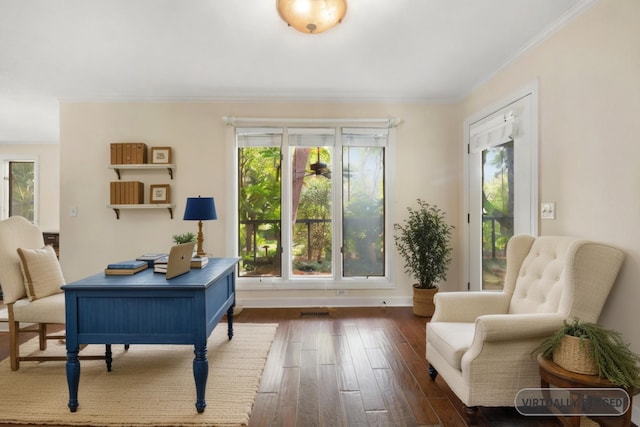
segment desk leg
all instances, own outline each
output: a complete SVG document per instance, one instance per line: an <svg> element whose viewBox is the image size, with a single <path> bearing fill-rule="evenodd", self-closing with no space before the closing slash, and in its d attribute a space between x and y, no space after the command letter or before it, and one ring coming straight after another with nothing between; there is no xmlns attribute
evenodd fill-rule
<svg viewBox="0 0 640 427"><path fill-rule="evenodd" d="M111 344L106 344L105 347L105 360L108 373L112 371L112 349Z"/></svg>
<svg viewBox="0 0 640 427"><path fill-rule="evenodd" d="M206 407L205 393L208 374L208 364L206 344L203 346L196 345L194 350L195 358L193 362L193 371L195 380L196 388L197 400L195 405L198 413L203 413Z"/></svg>
<svg viewBox="0 0 640 427"><path fill-rule="evenodd" d="M79 350L77 346L74 351L67 351L67 357L66 370L69 393L69 401L68 406L71 412L76 412L77 408L79 405L77 397L78 395L78 389L80 374L80 365L78 357Z"/></svg>
<svg viewBox="0 0 640 427"><path fill-rule="evenodd" d="M227 313L228 333L228 338L231 340L233 336L233 319L234 305L233 305L228 309Z"/></svg>

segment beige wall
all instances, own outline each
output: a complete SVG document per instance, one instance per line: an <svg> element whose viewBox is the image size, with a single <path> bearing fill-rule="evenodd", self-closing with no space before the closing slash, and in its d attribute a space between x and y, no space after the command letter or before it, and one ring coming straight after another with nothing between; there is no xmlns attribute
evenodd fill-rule
<svg viewBox="0 0 640 427"><path fill-rule="evenodd" d="M57 144L0 144L0 156L23 156L37 157L38 161L39 189L38 224L43 231L50 231L54 232L59 231L59 192L60 170L60 146Z"/></svg>
<svg viewBox="0 0 640 427"><path fill-rule="evenodd" d="M540 144L539 175L540 201L556 201L557 218L540 222L540 235L563 234L610 242L626 251L625 263L601 318L603 325L619 330L635 351L640 353L640 330L636 327L640 322L640 287L637 282L640 275L640 170L639 165L640 151L640 30L637 19L640 14L640 2L633 0L601 0L567 26L476 90L462 105L464 118L537 78L539 84Z"/></svg>
<svg viewBox="0 0 640 427"><path fill-rule="evenodd" d="M222 116L251 117L314 117L337 118L372 117L400 117L403 122L397 130L397 174L394 186L389 189L392 200L392 213L398 220L405 215L406 206L421 198L437 204L447 212L452 223L459 218L461 139L460 119L455 106L428 106L417 104L316 104L195 102L191 103L62 103L61 108L61 189L60 199L62 240L61 245L61 262L67 280L74 280L99 271L108 263L135 257L144 252L167 252L173 234L196 230L196 223L183 221L184 203L188 196L215 196L219 220L204 223L205 249L215 256L232 256L225 244L235 225L226 219L225 213L233 195L228 193L229 181L233 175L233 167L227 163L228 141L224 141L228 130ZM173 146L176 168L173 182L166 173L138 173L124 170L123 179L153 183L170 183L172 200L176 204L174 220L170 219L167 211L124 210L117 221L114 212L106 207L109 199L109 182L117 179L114 171L109 169L109 143L120 141L143 141L149 146ZM287 298L306 298L309 304L325 305L327 297L335 297L335 291L239 291L238 299L257 298L275 305ZM412 289L397 259L393 266L398 270L396 288L377 292L349 290L349 297L389 299L394 297L409 303ZM456 238L456 263L443 289L457 289L459 280L457 262L459 258ZM77 217L71 217L68 212L77 207Z"/></svg>
<svg viewBox="0 0 640 427"><path fill-rule="evenodd" d="M195 224L181 221L185 197L199 194L213 195L221 213L230 200L226 184L232 170L226 163L225 129L221 116L270 117L400 117L405 121L398 129L397 165L398 175L391 191L396 222L404 216L406 206L419 197L442 206L456 227L454 262L444 290L462 289L460 233L464 229L462 207L462 120L537 79L539 84L540 143L539 200L557 202L557 219L540 222L541 234L566 234L609 242L622 248L628 254L618 281L601 317L602 323L622 332L635 351L640 351L640 333L634 326L640 322L637 306L640 299L640 256L639 245L640 191L640 145L636 141L640 131L640 27L634 22L640 14L640 3L635 0L601 0L567 26L495 76L458 105L440 106L414 104L244 103L62 103L61 108L61 196L62 266L69 281L99 271L108 262L128 258L149 251L167 251L173 233L195 230ZM140 140L151 146L174 146L177 168L175 181L168 181L168 177L125 175L134 179L172 184L173 199L177 204L173 221L162 211L124 211L119 222L107 207L108 183L116 177L108 167L110 142ZM225 242L232 225L222 217L204 225L207 250L217 256L227 255ZM241 292L239 298L265 298L314 297L319 304L331 294L318 291L278 292ZM401 259L393 262L398 274L397 288L374 294L381 297L410 297L411 289L402 270ZM79 216L71 218L67 212L77 206ZM351 295L370 296L371 292L354 290Z"/></svg>

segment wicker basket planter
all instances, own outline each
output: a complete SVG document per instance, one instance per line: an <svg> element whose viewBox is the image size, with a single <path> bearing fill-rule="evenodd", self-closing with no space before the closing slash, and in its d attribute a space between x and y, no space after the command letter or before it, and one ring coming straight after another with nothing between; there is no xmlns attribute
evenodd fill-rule
<svg viewBox="0 0 640 427"><path fill-rule="evenodd" d="M593 356L593 347L591 341L587 339L583 339L568 335L565 335L562 339L558 348L553 353L553 362L565 369L572 372L588 375L598 375L598 369Z"/></svg>
<svg viewBox="0 0 640 427"><path fill-rule="evenodd" d="M418 288L414 286L413 293L413 314L420 317L432 317L435 310L435 306L433 300L435 295L438 291L438 287L432 288Z"/></svg>

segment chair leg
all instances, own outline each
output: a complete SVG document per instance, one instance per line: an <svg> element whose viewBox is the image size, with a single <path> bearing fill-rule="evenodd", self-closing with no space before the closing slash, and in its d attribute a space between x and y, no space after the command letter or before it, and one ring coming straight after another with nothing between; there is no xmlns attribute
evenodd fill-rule
<svg viewBox="0 0 640 427"><path fill-rule="evenodd" d="M429 363L428 372L431 379L431 380L435 381L436 377L437 377L438 373L434 367L430 364Z"/></svg>
<svg viewBox="0 0 640 427"><path fill-rule="evenodd" d="M20 324L14 320L13 308L13 304L9 304L8 306L9 342L10 362L11 370L15 371L19 369L19 340L18 340Z"/></svg>
<svg viewBox="0 0 640 427"><path fill-rule="evenodd" d="M465 411L467 418L467 424L470 425L476 425L477 423L478 406L466 406L465 404Z"/></svg>
<svg viewBox="0 0 640 427"><path fill-rule="evenodd" d="M46 350L47 346L47 325L43 323L39 323L41 324L38 324L39 338L39 347L41 351L42 351Z"/></svg>

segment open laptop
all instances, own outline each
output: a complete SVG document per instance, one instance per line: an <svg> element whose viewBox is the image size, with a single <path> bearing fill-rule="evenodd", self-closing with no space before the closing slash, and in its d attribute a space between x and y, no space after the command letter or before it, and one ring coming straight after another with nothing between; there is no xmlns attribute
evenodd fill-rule
<svg viewBox="0 0 640 427"><path fill-rule="evenodd" d="M186 273L190 271L190 265L193 252L195 246L195 242L191 242L173 246L170 250L167 266L166 279L170 279Z"/></svg>

